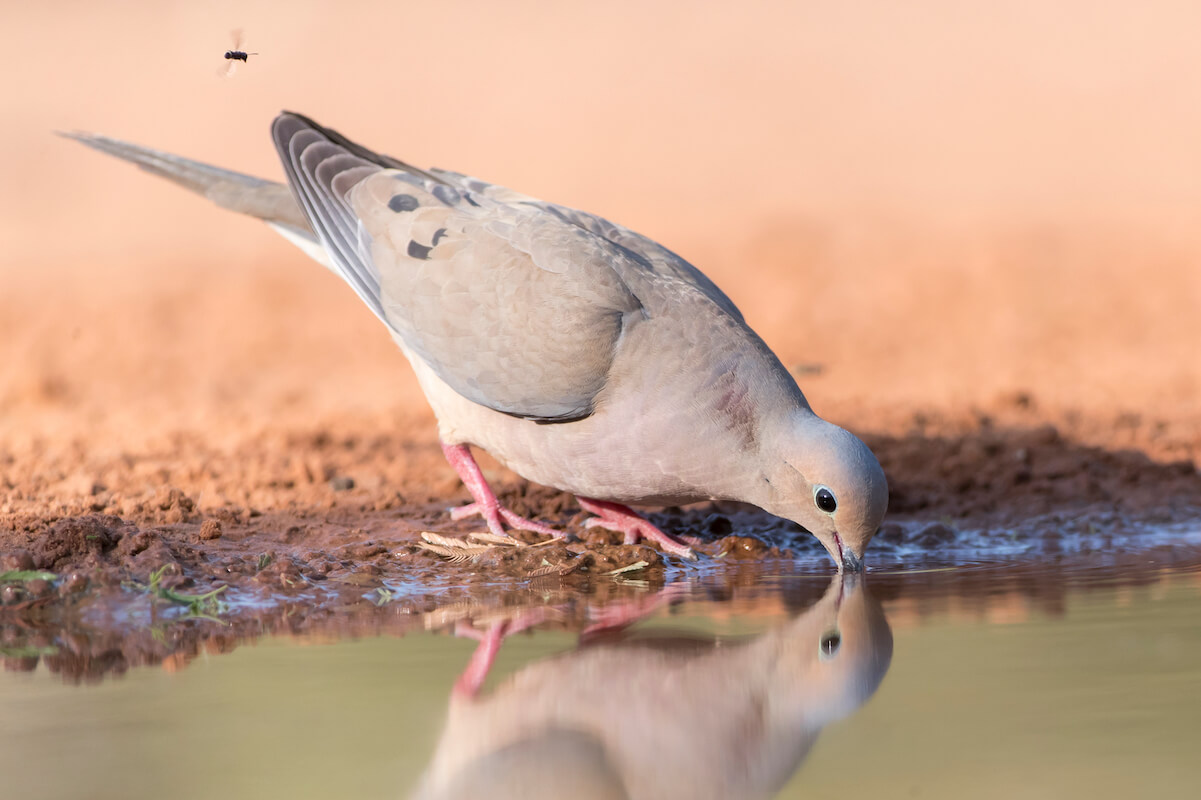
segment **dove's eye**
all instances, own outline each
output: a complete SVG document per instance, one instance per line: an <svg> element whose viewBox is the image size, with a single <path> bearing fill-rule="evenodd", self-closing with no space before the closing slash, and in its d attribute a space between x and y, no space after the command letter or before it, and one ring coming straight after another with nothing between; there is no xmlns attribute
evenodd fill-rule
<svg viewBox="0 0 1201 800"><path fill-rule="evenodd" d="M815 494L815 503L820 510L827 513L833 513L837 507L837 502L832 492L827 487L819 487Z"/></svg>
<svg viewBox="0 0 1201 800"><path fill-rule="evenodd" d="M821 637L819 644L819 654L821 658L826 659L833 657L837 652L841 643L841 638L838 630L830 630Z"/></svg>

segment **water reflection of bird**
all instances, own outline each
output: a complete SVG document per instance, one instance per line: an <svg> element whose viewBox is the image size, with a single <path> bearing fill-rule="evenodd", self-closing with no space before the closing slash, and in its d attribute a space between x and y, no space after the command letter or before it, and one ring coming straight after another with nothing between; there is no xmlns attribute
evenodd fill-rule
<svg viewBox="0 0 1201 800"><path fill-rule="evenodd" d="M680 556L692 551L623 504L663 505L717 499L744 501L799 524L819 539L841 569L861 570L863 553L886 511L888 486L877 459L859 438L815 415L793 378L725 295L700 271L652 240L593 215L539 200L453 172L420 169L363 147L299 114L283 113L273 123L274 138L290 188L103 137L78 134L74 138L204 194L225 208L260 217L342 277L381 320L412 364L437 419L444 452L474 500L453 516L479 515L498 537L507 526L560 537L563 533L501 507L470 452L475 444L529 480L576 494L582 508L597 515L587 523L621 531L629 544L643 537Z"/></svg>
<svg viewBox="0 0 1201 800"><path fill-rule="evenodd" d="M415 797L424 800L485 797L536 800L540 798L756 798L773 796L799 767L824 726L853 712L873 694L891 663L892 635L881 608L859 580L836 577L821 600L795 619L749 641L737 644L682 637L599 642L525 667L489 693L452 695L445 729Z"/></svg>

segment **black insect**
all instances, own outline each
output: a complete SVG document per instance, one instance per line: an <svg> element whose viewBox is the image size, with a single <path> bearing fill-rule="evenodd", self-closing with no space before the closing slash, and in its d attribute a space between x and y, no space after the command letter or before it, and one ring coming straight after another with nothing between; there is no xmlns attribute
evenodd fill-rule
<svg viewBox="0 0 1201 800"><path fill-rule="evenodd" d="M228 77L233 74L237 62L248 63L249 56L258 55L256 52L247 52L242 49L242 30L235 30L232 32L233 44L233 48L226 51L223 57L226 62L220 70L218 74L224 77Z"/></svg>

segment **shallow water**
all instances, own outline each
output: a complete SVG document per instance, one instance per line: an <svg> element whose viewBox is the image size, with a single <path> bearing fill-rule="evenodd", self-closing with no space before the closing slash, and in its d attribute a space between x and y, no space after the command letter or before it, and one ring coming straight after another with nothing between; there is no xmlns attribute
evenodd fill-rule
<svg viewBox="0 0 1201 800"><path fill-rule="evenodd" d="M0 797L78 798L445 797L859 797L1194 797L1201 777L1201 553L1178 548L1131 554L1119 565L1105 559L1016 564L960 564L902 571L882 569L857 583L773 566L682 581L591 613L594 623L631 621L628 628L582 634L552 607L537 605L537 590L472 623L481 635L501 624L532 629L506 638L479 692L459 678L479 652L464 623L432 633L346 639L334 624L325 632L247 641L234 649L76 685L41 663L33 670L0 673ZM27 649L5 653L8 667L28 669L38 654Z"/></svg>

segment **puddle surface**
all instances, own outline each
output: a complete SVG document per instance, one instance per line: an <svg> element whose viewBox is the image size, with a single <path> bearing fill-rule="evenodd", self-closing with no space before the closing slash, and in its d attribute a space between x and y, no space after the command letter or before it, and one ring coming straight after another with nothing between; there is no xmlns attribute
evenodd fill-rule
<svg viewBox="0 0 1201 800"><path fill-rule="evenodd" d="M620 590L587 594L531 584L495 590L488 602L447 595L422 612L392 602L308 617L290 634L259 635L244 624L216 634L213 621L130 617L130 631L110 642L86 627L48 632L3 621L5 672L0 675L0 773L5 797L75 798L451 797L767 797L889 796L936 797L1191 797L1201 780L1201 550L1188 546L1189 531L1170 531L1141 550L1070 553L1006 563L983 559L901 568L884 564L859 582L814 573L806 560L749 562L697 572L668 572L666 584L613 577ZM149 666L140 666L130 641L143 641Z"/></svg>

